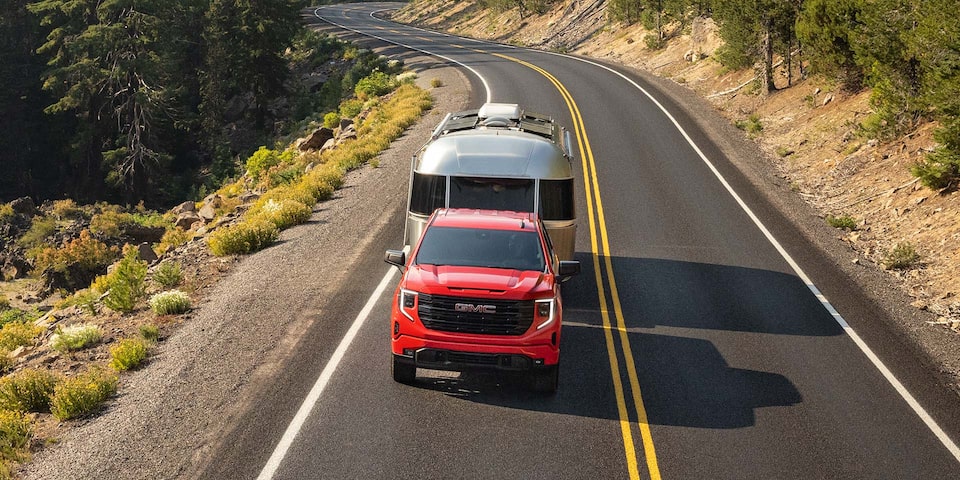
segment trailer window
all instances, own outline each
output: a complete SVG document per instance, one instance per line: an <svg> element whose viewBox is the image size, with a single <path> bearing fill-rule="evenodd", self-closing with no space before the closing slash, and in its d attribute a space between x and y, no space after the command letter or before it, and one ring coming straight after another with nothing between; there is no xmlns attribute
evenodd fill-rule
<svg viewBox="0 0 960 480"><path fill-rule="evenodd" d="M451 187L449 204L450 208L468 208L498 210L510 210L522 212L532 212L534 208L534 181L530 179L484 178L474 177L451 177Z"/></svg>
<svg viewBox="0 0 960 480"><path fill-rule="evenodd" d="M431 214L435 209L444 207L445 199L446 181L446 177L441 175L427 175L414 172L411 192L410 197L410 210L415 213L426 215Z"/></svg>
<svg viewBox="0 0 960 480"><path fill-rule="evenodd" d="M540 210L541 217L545 220L571 220L575 218L574 207L573 188L573 179L559 180L548 180L540 179Z"/></svg>

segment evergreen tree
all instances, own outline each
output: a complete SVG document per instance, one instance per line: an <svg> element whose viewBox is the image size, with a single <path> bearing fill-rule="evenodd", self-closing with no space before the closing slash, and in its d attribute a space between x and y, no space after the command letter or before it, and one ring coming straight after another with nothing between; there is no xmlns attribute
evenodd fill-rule
<svg viewBox="0 0 960 480"><path fill-rule="evenodd" d="M0 91L0 146L0 167L3 173L0 177L0 203L22 195L47 196L57 192L61 166L56 161L65 144L59 132L67 128L62 117L49 117L43 113L43 108L50 103L50 98L42 89L41 73L45 68L46 59L35 52L36 46L42 43L45 34L37 17L28 11L22 0L0 0L0 83L3 87Z"/></svg>
<svg viewBox="0 0 960 480"><path fill-rule="evenodd" d="M803 4L796 26L798 36L803 43L805 53L813 72L840 79L843 89L857 92L863 85L863 71L856 61L854 47L860 26L857 18L860 13L862 0L806 0Z"/></svg>

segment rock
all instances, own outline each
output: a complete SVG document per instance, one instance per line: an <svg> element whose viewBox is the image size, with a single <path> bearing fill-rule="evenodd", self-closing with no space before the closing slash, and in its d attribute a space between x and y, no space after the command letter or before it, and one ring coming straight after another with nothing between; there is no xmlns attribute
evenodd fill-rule
<svg viewBox="0 0 960 480"><path fill-rule="evenodd" d="M0 272L2 272L2 276L1 280L7 281L25 277L30 269L30 265L24 257L18 253L14 252L10 252L5 254L0 254Z"/></svg>
<svg viewBox="0 0 960 480"><path fill-rule="evenodd" d="M299 150L302 151L315 150L321 148L329 139L334 138L334 133L332 129L325 127L321 127L316 130L300 145Z"/></svg>
<svg viewBox="0 0 960 480"><path fill-rule="evenodd" d="M8 358L12 359L16 359L21 357L25 354L26 350L26 346L21 346L8 353Z"/></svg>
<svg viewBox="0 0 960 480"><path fill-rule="evenodd" d="M196 211L196 206L195 202L191 201L185 201L172 209L171 213L175 215L179 215L185 212L192 212Z"/></svg>
<svg viewBox="0 0 960 480"><path fill-rule="evenodd" d="M210 205L216 208L220 207L222 204L222 198L219 194L213 193L204 198L202 202L204 206Z"/></svg>
<svg viewBox="0 0 960 480"><path fill-rule="evenodd" d="M867 141L867 145L871 147L874 147L878 145L878 140L876 139L870 139Z"/></svg>
<svg viewBox="0 0 960 480"><path fill-rule="evenodd" d="M827 95L826 95L822 102L822 106L824 106L828 104L833 101L834 97L833 94L829 94Z"/></svg>
<svg viewBox="0 0 960 480"><path fill-rule="evenodd" d="M135 243L149 242L150 243L159 243L167 230L163 227L150 227L137 224L129 224L124 226L123 233Z"/></svg>
<svg viewBox="0 0 960 480"><path fill-rule="evenodd" d="M928 307L927 303L922 300L917 300L915 301L910 303L910 305L921 310L926 310L929 308Z"/></svg>
<svg viewBox="0 0 960 480"><path fill-rule="evenodd" d="M150 264L158 260L157 256L150 245L150 243L143 242L138 245L138 255L140 259Z"/></svg>
<svg viewBox="0 0 960 480"><path fill-rule="evenodd" d="M307 164L304 169L304 173L308 173L310 171L314 168L315 168L315 164L312 162L311 162Z"/></svg>
<svg viewBox="0 0 960 480"><path fill-rule="evenodd" d="M337 144L337 140L333 138L331 138L326 141L320 150L322 152L335 148Z"/></svg>
<svg viewBox="0 0 960 480"><path fill-rule="evenodd" d="M190 230L193 224L197 222L201 222L203 219L195 212L185 212L180 214L175 222L175 226L176 226L184 230Z"/></svg>
<svg viewBox="0 0 960 480"><path fill-rule="evenodd" d="M212 221L216 216L216 209L212 204L208 203L202 207L198 213L199 217L206 222Z"/></svg>
<svg viewBox="0 0 960 480"><path fill-rule="evenodd" d="M15 213L22 214L29 216L33 216L36 212L36 205L33 200L29 197L20 197L8 203Z"/></svg>
<svg viewBox="0 0 960 480"><path fill-rule="evenodd" d="M340 122L339 127L341 131L345 130L346 128L354 125L354 121L352 119L348 118L341 118Z"/></svg>
<svg viewBox="0 0 960 480"><path fill-rule="evenodd" d="M821 89L818 87L813 91L813 95L819 95L817 94L821 93Z"/></svg>
<svg viewBox="0 0 960 480"><path fill-rule="evenodd" d="M246 204L251 203L259 199L260 195L256 193L252 192L247 192L239 196L239 199L242 204Z"/></svg>

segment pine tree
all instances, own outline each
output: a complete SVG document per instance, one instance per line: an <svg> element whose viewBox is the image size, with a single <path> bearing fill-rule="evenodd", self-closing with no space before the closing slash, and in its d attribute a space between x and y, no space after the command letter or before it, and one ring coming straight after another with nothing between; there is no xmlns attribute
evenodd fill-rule
<svg viewBox="0 0 960 480"><path fill-rule="evenodd" d="M861 0L806 0L803 4L796 26L798 36L803 43L805 53L809 61L813 72L840 79L843 89L857 92L863 85L863 69L856 63L854 47L860 27L857 19L861 9Z"/></svg>

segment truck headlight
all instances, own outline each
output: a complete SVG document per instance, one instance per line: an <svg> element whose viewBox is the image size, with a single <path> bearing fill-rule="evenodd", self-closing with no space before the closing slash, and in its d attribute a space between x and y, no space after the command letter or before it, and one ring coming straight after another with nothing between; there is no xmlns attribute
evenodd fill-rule
<svg viewBox="0 0 960 480"><path fill-rule="evenodd" d="M401 289L399 294L398 303L398 308L403 315L411 321L415 321L412 315L416 311L418 304L418 296L417 292L409 290Z"/></svg>
<svg viewBox="0 0 960 480"><path fill-rule="evenodd" d="M555 299L535 300L535 312L537 321L540 322L537 326L537 331L549 325L554 321L555 313Z"/></svg>

